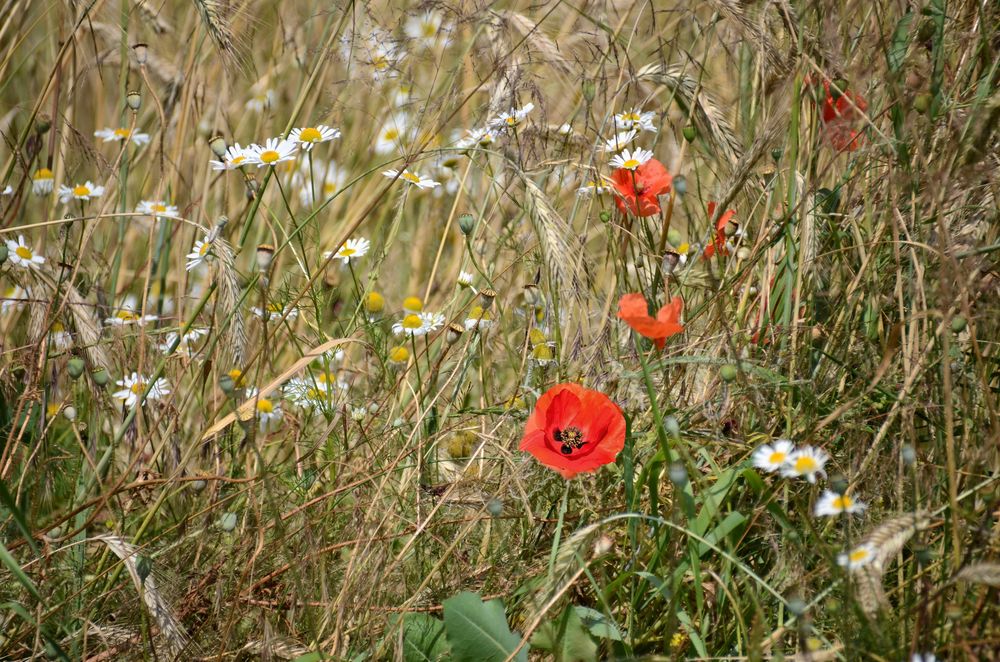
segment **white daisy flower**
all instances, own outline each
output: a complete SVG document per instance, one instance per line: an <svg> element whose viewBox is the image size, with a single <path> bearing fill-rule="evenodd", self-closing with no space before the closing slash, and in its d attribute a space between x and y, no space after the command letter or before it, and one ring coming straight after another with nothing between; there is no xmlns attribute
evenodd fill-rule
<svg viewBox="0 0 1000 662"><path fill-rule="evenodd" d="M45 258L37 254L29 247L25 243L23 235L19 235L16 241L6 240L6 246L8 250L8 258L13 265L22 268L36 269L45 262Z"/></svg>
<svg viewBox="0 0 1000 662"><path fill-rule="evenodd" d="M341 132L337 129L322 124L315 127L294 128L288 137L291 141L299 144L303 150L310 151L315 145L332 140L341 136Z"/></svg>
<svg viewBox="0 0 1000 662"><path fill-rule="evenodd" d="M213 244L208 234L203 239L195 241L191 252L186 255L187 261L185 270L190 271L204 263L211 260L213 256L211 252Z"/></svg>
<svg viewBox="0 0 1000 662"><path fill-rule="evenodd" d="M533 103L529 103L518 109L512 108L507 112L501 113L488 124L502 130L512 130L521 124L534 107Z"/></svg>
<svg viewBox="0 0 1000 662"><path fill-rule="evenodd" d="M259 167L274 166L279 163L292 160L296 157L297 147L296 143L280 138L269 138L264 145L252 144L246 149L248 162Z"/></svg>
<svg viewBox="0 0 1000 662"><path fill-rule="evenodd" d="M142 145L147 144L151 141L149 134L132 131L127 128L117 128L119 129L106 128L94 132L95 137L101 138L105 143L112 142L130 140L136 145Z"/></svg>
<svg viewBox="0 0 1000 662"><path fill-rule="evenodd" d="M286 311L285 307L280 304L275 302L270 302L267 306L266 312L259 307L255 306L251 310L254 315L263 319L271 319L269 318L279 319L285 315ZM287 316L286 320L290 322L296 318L298 314L298 309L294 307L287 308Z"/></svg>
<svg viewBox="0 0 1000 662"><path fill-rule="evenodd" d="M476 128L466 131L466 135L456 143L457 147L465 149L473 147L480 147L484 148L489 146L496 142L497 136L496 132L487 126L482 128Z"/></svg>
<svg viewBox="0 0 1000 662"><path fill-rule="evenodd" d="M406 55L405 51L394 44L387 41L378 44L372 49L369 62L372 69L373 77L376 81L381 81L397 77L399 74L398 66L401 61Z"/></svg>
<svg viewBox="0 0 1000 662"><path fill-rule="evenodd" d="M347 179L347 173L340 169L334 162L324 162L315 158L311 173L309 165L307 160L301 161L299 170L293 175L292 185L297 188L300 201L303 206L310 207L317 202L330 198L342 188ZM310 173L314 181L310 184Z"/></svg>
<svg viewBox="0 0 1000 662"><path fill-rule="evenodd" d="M209 162L213 169L218 171L225 170L232 170L248 164L249 160L249 155L247 149L242 147L239 143L235 143L227 148L222 161L210 160Z"/></svg>
<svg viewBox="0 0 1000 662"><path fill-rule="evenodd" d="M335 259L342 260L345 264L350 262L353 259L359 258L365 255L370 248L370 241L364 238L348 239L336 252L328 251L323 254L324 259L330 259L331 255Z"/></svg>
<svg viewBox="0 0 1000 662"><path fill-rule="evenodd" d="M69 333L61 322L56 321L51 325L48 336L56 350L65 351L72 347L73 341L72 334Z"/></svg>
<svg viewBox="0 0 1000 662"><path fill-rule="evenodd" d="M409 125L409 119L406 115L401 114L391 117L383 124L376 138L374 150L377 154L389 154L397 151L401 151L408 137Z"/></svg>
<svg viewBox="0 0 1000 662"><path fill-rule="evenodd" d="M817 502L814 513L816 517L829 516L836 516L843 513L854 514L863 512L867 507L865 503L857 500L847 494L841 495L831 490L827 489L823 493Z"/></svg>
<svg viewBox="0 0 1000 662"><path fill-rule="evenodd" d="M392 328L394 334L398 335L415 336L421 336L431 333L439 328L443 325L445 320L443 315L439 313L422 312L420 313L409 313L399 322L395 323Z"/></svg>
<svg viewBox="0 0 1000 662"><path fill-rule="evenodd" d="M137 312L138 304L137 298L132 295L126 296L113 316L104 320L106 324L113 326L122 326L134 324L142 325L149 321L154 321L158 319L156 315L142 315Z"/></svg>
<svg viewBox="0 0 1000 662"><path fill-rule="evenodd" d="M405 169L401 173L398 170L393 169L382 172L385 177L394 179L398 177L421 189L434 188L441 184L429 178L423 177L418 174Z"/></svg>
<svg viewBox="0 0 1000 662"><path fill-rule="evenodd" d="M10 186L8 185L4 187L4 188L0 194L0 196L8 196L13 195L14 189Z"/></svg>
<svg viewBox="0 0 1000 662"><path fill-rule="evenodd" d="M64 205L74 200L79 200L86 201L103 195L105 191L105 187L99 186L88 180L85 184L79 184L73 187L65 186L60 186L59 193L60 200Z"/></svg>
<svg viewBox="0 0 1000 662"><path fill-rule="evenodd" d="M602 147L602 151L609 152L616 152L624 148L634 140L637 134L637 130L631 129L627 131L618 133L605 141Z"/></svg>
<svg viewBox="0 0 1000 662"><path fill-rule="evenodd" d="M178 207L172 205L168 205L165 201L152 201L142 200L136 208L136 212L152 216L157 219L172 218L180 218Z"/></svg>
<svg viewBox="0 0 1000 662"><path fill-rule="evenodd" d="M54 173L48 168L39 168L32 176L32 193L38 196L46 195L52 192L54 187Z"/></svg>
<svg viewBox="0 0 1000 662"><path fill-rule="evenodd" d="M644 112L639 109L634 109L629 111L616 114L614 117L614 122L617 128L624 130L635 129L652 132L658 131L653 124L655 117L655 113L651 111Z"/></svg>
<svg viewBox="0 0 1000 662"><path fill-rule="evenodd" d="M262 112L272 106L276 100L276 95L274 91L270 89L255 92L254 96L245 102L245 108L254 112Z"/></svg>
<svg viewBox="0 0 1000 662"><path fill-rule="evenodd" d="M461 271L457 280L458 285L464 288L468 287L472 287L474 280L474 275L469 272Z"/></svg>
<svg viewBox="0 0 1000 662"><path fill-rule="evenodd" d="M445 47L449 42L447 31L442 29L443 18L439 12L429 11L420 16L414 16L407 19L404 28L405 34L411 39L416 41L426 48L430 48L439 43Z"/></svg>
<svg viewBox="0 0 1000 662"><path fill-rule="evenodd" d="M27 290L18 285L14 285L7 288L3 291L2 300L0 300L0 314L6 315L9 311L22 309L25 306L30 296Z"/></svg>
<svg viewBox="0 0 1000 662"><path fill-rule="evenodd" d="M791 453L786 464L781 470L782 476L791 478L796 477L803 477L811 483L816 483L816 474L826 475L823 467L829 459L829 455L821 449L810 446L806 446Z"/></svg>
<svg viewBox="0 0 1000 662"><path fill-rule="evenodd" d="M480 305L472 307L464 324L466 330L488 330L493 324L493 319L489 310L484 310Z"/></svg>
<svg viewBox="0 0 1000 662"><path fill-rule="evenodd" d="M569 136L573 134L574 132L572 125L568 123L563 123L558 127L557 131L560 135Z"/></svg>
<svg viewBox="0 0 1000 662"><path fill-rule="evenodd" d="M634 171L653 157L653 152L640 148L631 151L628 149L623 150L621 154L614 156L611 160L610 165L615 168L625 169Z"/></svg>
<svg viewBox="0 0 1000 662"><path fill-rule="evenodd" d="M197 351L193 346L199 339L208 334L208 329L194 327L181 336L176 350L192 357ZM168 353L173 345L179 337L179 333L175 331L170 331L164 338L164 342L160 343L159 348L163 353Z"/></svg>
<svg viewBox="0 0 1000 662"><path fill-rule="evenodd" d="M872 562L875 558L876 550L871 544L866 543L858 546L848 552L838 555L837 560L838 565L845 567L852 571L862 568Z"/></svg>
<svg viewBox="0 0 1000 662"><path fill-rule="evenodd" d="M760 447L753 453L752 460L753 465L758 468L768 472L777 472L783 468L788 464L790 457L794 451L794 445L790 440L780 439L770 444L766 444Z"/></svg>
<svg viewBox="0 0 1000 662"><path fill-rule="evenodd" d="M246 402L255 402L255 410L260 432L265 434L270 430L276 429L280 423L283 416L280 400L260 396L258 389L254 387L249 387L246 392Z"/></svg>
<svg viewBox="0 0 1000 662"><path fill-rule="evenodd" d="M134 371L130 376L124 376L122 380L115 381L122 389L112 394L113 399L122 400L125 407L132 407L136 405L145 390L149 386L149 392L146 396L146 401L161 399L170 393L169 384L165 378L158 378L150 387L148 379Z"/></svg>

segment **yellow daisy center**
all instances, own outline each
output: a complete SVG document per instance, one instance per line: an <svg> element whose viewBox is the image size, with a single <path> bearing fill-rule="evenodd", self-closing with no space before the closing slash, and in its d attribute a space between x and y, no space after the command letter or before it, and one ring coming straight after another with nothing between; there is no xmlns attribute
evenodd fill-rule
<svg viewBox="0 0 1000 662"><path fill-rule="evenodd" d="M376 70L381 71L385 70L389 67L389 63L388 59L384 56L376 56L373 60L373 65Z"/></svg>
<svg viewBox="0 0 1000 662"><path fill-rule="evenodd" d="M413 183L418 184L420 181L420 177L412 173L407 173L402 174L402 178Z"/></svg>
<svg viewBox="0 0 1000 662"><path fill-rule="evenodd" d="M421 32L424 37L434 37L437 31L437 27L433 23L429 22L423 22L421 25Z"/></svg>
<svg viewBox="0 0 1000 662"><path fill-rule="evenodd" d="M234 385L238 386L242 385L242 370L234 368L227 373L234 383Z"/></svg>
<svg viewBox="0 0 1000 662"><path fill-rule="evenodd" d="M166 212L168 208L164 205L159 203L154 203L151 207L153 211L159 213Z"/></svg>
<svg viewBox="0 0 1000 662"><path fill-rule="evenodd" d="M507 125L512 126L516 124L518 119L514 116L508 116L505 121L506 121Z"/></svg>
<svg viewBox="0 0 1000 662"><path fill-rule="evenodd" d="M396 129L387 129L383 134L383 139L388 141L391 140L396 140L399 136L399 131Z"/></svg>
<svg viewBox="0 0 1000 662"><path fill-rule="evenodd" d="M141 395L145 388L145 382L141 380L137 380L136 382L131 385L129 390L136 395Z"/></svg>
<svg viewBox="0 0 1000 662"><path fill-rule="evenodd" d="M320 142L322 139L322 134L318 129L311 127L306 127L300 132L299 137L301 142Z"/></svg>
<svg viewBox="0 0 1000 662"><path fill-rule="evenodd" d="M275 150L266 150L261 153L259 159L264 163L269 164L277 162L279 160L280 156L279 152Z"/></svg>
<svg viewBox="0 0 1000 662"><path fill-rule="evenodd" d="M404 347L398 346L391 349L389 353L389 360L396 363L401 363L407 361L409 358L409 351Z"/></svg>
<svg viewBox="0 0 1000 662"><path fill-rule="evenodd" d="M203 258L208 252L211 246L211 244L205 241L198 250L198 255Z"/></svg>
<svg viewBox="0 0 1000 662"><path fill-rule="evenodd" d="M233 157L230 162L234 165L238 165L242 163L245 159L246 157L243 155L239 155L234 157Z"/></svg>
<svg viewBox="0 0 1000 662"><path fill-rule="evenodd" d="M384 299L382 295L376 292L370 292L366 299L365 305L368 312L374 313L381 312L384 307Z"/></svg>
<svg viewBox="0 0 1000 662"><path fill-rule="evenodd" d="M851 562L857 562L865 560L870 554L869 550L865 548L859 548L854 550L849 553L848 557Z"/></svg>
<svg viewBox="0 0 1000 662"><path fill-rule="evenodd" d="M537 360L546 361L551 360L553 357L551 349L547 344L540 344L535 346L532 352L533 357Z"/></svg>
<svg viewBox="0 0 1000 662"><path fill-rule="evenodd" d="M120 128L114 130L114 136L120 139L124 139L129 138L131 133L129 129Z"/></svg>
<svg viewBox="0 0 1000 662"><path fill-rule="evenodd" d="M640 116L636 113L632 112L633 113L627 113L623 114L622 119L625 121L635 122L641 120Z"/></svg>
<svg viewBox="0 0 1000 662"><path fill-rule="evenodd" d="M132 311L124 310L119 310L116 314L117 318L124 321L133 321L138 319L138 315Z"/></svg>
<svg viewBox="0 0 1000 662"><path fill-rule="evenodd" d="M26 260L30 260L33 258L33 254L31 250L27 247L23 246L18 246L15 250L15 254L22 259Z"/></svg>
<svg viewBox="0 0 1000 662"><path fill-rule="evenodd" d="M337 189L336 184L332 183L325 183L323 187L323 192L326 194L330 194L334 193Z"/></svg>
<svg viewBox="0 0 1000 662"><path fill-rule="evenodd" d="M689 243L685 242L678 246L678 252L682 255L686 254L690 251L690 247Z"/></svg>
<svg viewBox="0 0 1000 662"><path fill-rule="evenodd" d="M325 384L331 381L329 376L325 373L320 373L316 378L317 383Z"/></svg>
<svg viewBox="0 0 1000 662"><path fill-rule="evenodd" d="M338 256L343 257L349 257L357 253L356 249L343 246L338 252Z"/></svg>
<svg viewBox="0 0 1000 662"><path fill-rule="evenodd" d="M627 159L622 165L623 168L628 169L634 169L641 165L637 159Z"/></svg>
<svg viewBox="0 0 1000 662"><path fill-rule="evenodd" d="M271 401L263 398L260 398L257 403L257 410L262 413L269 414L273 413L274 408Z"/></svg>
<svg viewBox="0 0 1000 662"><path fill-rule="evenodd" d="M74 196L81 197L90 196L90 189L85 185L78 185L74 187L73 192Z"/></svg>
<svg viewBox="0 0 1000 662"><path fill-rule="evenodd" d="M850 496L844 495L835 498L832 503L834 509L839 511L843 511L848 509L854 504L853 500Z"/></svg>
<svg viewBox="0 0 1000 662"><path fill-rule="evenodd" d="M420 317L414 314L409 314L403 318L402 324L403 328L412 330L421 328L423 323Z"/></svg>
<svg viewBox="0 0 1000 662"><path fill-rule="evenodd" d="M799 473L808 473L816 470L817 466L815 459L809 456L800 456L796 461L794 467L795 471Z"/></svg>
<svg viewBox="0 0 1000 662"><path fill-rule="evenodd" d="M34 179L38 180L43 179L54 179L54 174L50 169L46 168L41 168L34 174Z"/></svg>
<svg viewBox="0 0 1000 662"><path fill-rule="evenodd" d="M786 460L787 454L779 451L774 451L768 458L768 463L774 465L780 464Z"/></svg>
<svg viewBox="0 0 1000 662"><path fill-rule="evenodd" d="M56 333L63 332L65 329L61 322L54 322L51 327L51 332Z"/></svg>
<svg viewBox="0 0 1000 662"><path fill-rule="evenodd" d="M279 313L283 312L283 307L276 303L270 303L267 307L267 311L271 313Z"/></svg>
<svg viewBox="0 0 1000 662"><path fill-rule="evenodd" d="M57 415L60 409L60 403L49 403L47 406L47 417L51 418Z"/></svg>
<svg viewBox="0 0 1000 662"><path fill-rule="evenodd" d="M422 303L420 299L416 297L407 297L403 302L403 308L409 311L414 311L418 312L422 311Z"/></svg>
<svg viewBox="0 0 1000 662"><path fill-rule="evenodd" d="M491 316L488 311L486 311L480 306L474 306L470 311L469 317L472 319L483 320L490 320Z"/></svg>

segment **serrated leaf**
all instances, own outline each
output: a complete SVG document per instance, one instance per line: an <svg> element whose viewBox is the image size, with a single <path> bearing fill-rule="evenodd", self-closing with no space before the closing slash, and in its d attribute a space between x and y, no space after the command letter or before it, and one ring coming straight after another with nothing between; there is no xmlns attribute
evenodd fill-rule
<svg viewBox="0 0 1000 662"><path fill-rule="evenodd" d="M432 662L443 658L447 653L447 644L444 622L425 613L415 612L403 615L403 657L406 662Z"/></svg>
<svg viewBox="0 0 1000 662"><path fill-rule="evenodd" d="M531 640L532 646L553 653L556 662L589 662L596 661L598 648L586 630L579 615L572 605L568 605L558 619L543 624L535 633Z"/></svg>
<svg viewBox="0 0 1000 662"><path fill-rule="evenodd" d="M520 637L512 632L507 623L503 605L498 599L484 602L478 594L466 591L444 602L444 623L448 641L451 646L452 654L451 659L457 662L504 662L520 643ZM520 649L514 659L520 662L526 662L528 649L526 645Z"/></svg>

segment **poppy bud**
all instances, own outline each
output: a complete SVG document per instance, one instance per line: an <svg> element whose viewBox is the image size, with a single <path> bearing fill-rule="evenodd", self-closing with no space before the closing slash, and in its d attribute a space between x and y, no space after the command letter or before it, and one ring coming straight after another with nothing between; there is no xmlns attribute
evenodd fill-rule
<svg viewBox="0 0 1000 662"><path fill-rule="evenodd" d="M469 236L473 232L475 224L475 219L473 215L468 213L463 213L458 218L459 227L464 236Z"/></svg>
<svg viewBox="0 0 1000 662"><path fill-rule="evenodd" d="M137 43L132 47L136 60L140 67L144 67L148 60L148 45L145 43Z"/></svg>
<svg viewBox="0 0 1000 662"><path fill-rule="evenodd" d="M593 547L593 555L596 557L603 556L612 550L614 546L613 540L608 535L601 535L595 541Z"/></svg>
<svg viewBox="0 0 1000 662"><path fill-rule="evenodd" d="M682 128L682 134L686 141L689 143L693 142L697 136L697 128L693 125L688 125Z"/></svg>
<svg viewBox="0 0 1000 662"><path fill-rule="evenodd" d="M611 219L611 213L607 210L602 210L599 214L599 219L604 223L608 223Z"/></svg>
<svg viewBox="0 0 1000 662"><path fill-rule="evenodd" d="M110 377L106 369L102 368L98 368L98 369L92 372L91 376L93 380L97 385L102 387L106 385L109 381Z"/></svg>
<svg viewBox="0 0 1000 662"><path fill-rule="evenodd" d="M720 369L720 376L722 380L728 383L734 381L736 378L738 373L737 369L734 365L729 364L723 365Z"/></svg>
<svg viewBox="0 0 1000 662"><path fill-rule="evenodd" d="M672 181L672 185L674 190L678 196L682 196L686 194L687 187L686 183L686 179L683 175L679 175L674 177Z"/></svg>
<svg viewBox="0 0 1000 662"><path fill-rule="evenodd" d="M47 133L51 127L51 120L48 116L44 115L40 115L36 121L35 126L36 133L40 135Z"/></svg>
<svg viewBox="0 0 1000 662"><path fill-rule="evenodd" d="M967 326L967 322L963 315L957 315L952 318L950 326L954 333L959 333L965 330Z"/></svg>
<svg viewBox="0 0 1000 662"><path fill-rule="evenodd" d="M779 148L771 149L771 155L772 159L776 162L780 161L783 154L783 150Z"/></svg>
<svg viewBox="0 0 1000 662"><path fill-rule="evenodd" d="M209 139L208 143L213 153L220 159L224 158L227 148L226 140L220 135L215 135Z"/></svg>
<svg viewBox="0 0 1000 662"><path fill-rule="evenodd" d="M922 93L914 97L913 106L916 111L921 114L926 114L930 108L934 97L929 93Z"/></svg>
<svg viewBox="0 0 1000 662"><path fill-rule="evenodd" d="M492 305L496 297L496 292L490 288L484 288L479 293L482 304L482 308L484 311L489 309Z"/></svg>
<svg viewBox="0 0 1000 662"><path fill-rule="evenodd" d="M849 85L847 80L842 78L838 78L831 81L829 93L831 98L835 101L847 91Z"/></svg>
<svg viewBox="0 0 1000 662"><path fill-rule="evenodd" d="M219 520L219 524L221 529L226 532L231 532L236 528L237 522L237 515L231 512L227 512L222 515Z"/></svg>
<svg viewBox="0 0 1000 662"><path fill-rule="evenodd" d="M274 246L267 244L262 244L257 246L256 253L256 260L259 273L265 274L270 270L275 250Z"/></svg>
<svg viewBox="0 0 1000 662"><path fill-rule="evenodd" d="M141 106L141 96L140 92L136 90L132 90L127 93L126 98L126 103L129 108L134 112L139 110Z"/></svg>
<svg viewBox="0 0 1000 662"><path fill-rule="evenodd" d="M454 344L459 340L464 332L464 327L456 323L450 323L447 328L446 333L446 340L448 344Z"/></svg>
<svg viewBox="0 0 1000 662"><path fill-rule="evenodd" d="M592 79L587 78L582 81L582 94L587 103L592 103L596 95L596 85Z"/></svg>
<svg viewBox="0 0 1000 662"><path fill-rule="evenodd" d="M85 367L84 361L78 357L74 357L68 361L67 370L72 379L78 379L83 374Z"/></svg>

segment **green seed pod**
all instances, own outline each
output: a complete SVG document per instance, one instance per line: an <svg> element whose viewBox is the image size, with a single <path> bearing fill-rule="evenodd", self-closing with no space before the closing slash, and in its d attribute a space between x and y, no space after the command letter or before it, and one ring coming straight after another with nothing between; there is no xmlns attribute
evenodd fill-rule
<svg viewBox="0 0 1000 662"><path fill-rule="evenodd" d="M127 93L126 98L126 103L128 108L135 112L139 110L141 106L141 95L139 91L133 90Z"/></svg>
<svg viewBox="0 0 1000 662"><path fill-rule="evenodd" d="M503 505L502 501L494 497L488 501L487 506L487 512L493 517L499 517L502 513L503 509Z"/></svg>
<svg viewBox="0 0 1000 662"><path fill-rule="evenodd" d="M83 360L77 357L74 357L68 361L67 370L72 379L79 379L85 369L85 364Z"/></svg>
<svg viewBox="0 0 1000 662"><path fill-rule="evenodd" d="M689 143L693 142L697 136L697 128L693 125L688 125L682 128L682 134L686 141Z"/></svg>
<svg viewBox="0 0 1000 662"><path fill-rule="evenodd" d="M475 219L473 215L468 213L463 213L458 218L459 227L463 235L468 236L472 234L475 224Z"/></svg>
<svg viewBox="0 0 1000 662"><path fill-rule="evenodd" d="M105 368L98 368L92 372L91 376L93 380L97 385L102 387L107 385L108 381L109 383L110 376Z"/></svg>
<svg viewBox="0 0 1000 662"><path fill-rule="evenodd" d="M231 512L227 512L220 517L219 524L223 531L228 532L232 532L236 527L238 519L236 514Z"/></svg>
<svg viewBox="0 0 1000 662"><path fill-rule="evenodd" d="M683 243L683 239L679 231L673 228L669 228L667 236L667 239L670 244L674 246L678 246Z"/></svg>
<svg viewBox="0 0 1000 662"><path fill-rule="evenodd" d="M611 212L606 210L602 210L599 214L600 220L604 223L610 222L611 218Z"/></svg>
<svg viewBox="0 0 1000 662"><path fill-rule="evenodd" d="M934 97L929 93L921 93L914 98L913 105L914 110L921 114L926 114L930 108Z"/></svg>
<svg viewBox="0 0 1000 662"><path fill-rule="evenodd" d="M593 80L589 79L583 79L582 86L582 94L587 103L592 103L596 95L596 86Z"/></svg>
<svg viewBox="0 0 1000 662"><path fill-rule="evenodd" d="M724 365L720 368L720 376L726 383L731 382L735 380L737 376L738 372L736 366L728 364Z"/></svg>
<svg viewBox="0 0 1000 662"><path fill-rule="evenodd" d="M966 329L967 325L967 321L965 317L961 315L957 315L951 319L951 328L954 333L960 333Z"/></svg>
<svg viewBox="0 0 1000 662"><path fill-rule="evenodd" d="M783 154L783 150L779 148L771 149L771 155L772 159L776 162L780 161Z"/></svg>

